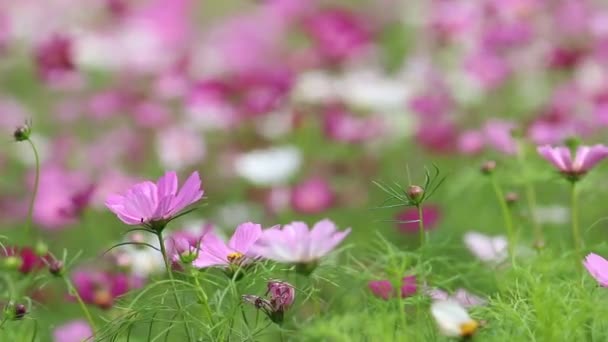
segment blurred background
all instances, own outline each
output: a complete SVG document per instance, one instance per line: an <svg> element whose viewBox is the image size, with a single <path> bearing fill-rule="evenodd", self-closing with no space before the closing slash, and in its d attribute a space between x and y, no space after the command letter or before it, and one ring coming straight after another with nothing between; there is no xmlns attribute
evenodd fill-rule
<svg viewBox="0 0 608 342"><path fill-rule="evenodd" d="M156 270L162 270L162 261L131 247L100 263L100 255L111 246L126 239L125 228L104 206L105 197L144 179L155 179L170 169L184 176L199 170L205 191L205 207L177 223L174 229L199 229L207 224L229 234L238 223L251 220L267 226L301 220L311 223L330 216L342 228L354 228L347 241L364 254L370 240L380 234L404 249L417 244L417 223L402 223L418 218L414 210L400 207L382 208L388 195L371 182L395 185L424 184L425 171L436 165L447 181L425 206L425 220L433 239L449 241L468 229L503 230L493 194L477 170L483 160L494 159L507 170L501 177L520 198L524 196L523 184L550 181L558 177L536 156L535 145L560 143L575 136L589 143L606 142L604 129L608 124L608 4L589 0L430 0L328 1L272 0L242 1L146 0L21 0L0 2L0 193L0 224L12 245L35 247L36 241L22 232L34 181L35 159L28 144L12 142L13 130L30 119L41 165L41 178L33 214L36 231L54 253L83 251L77 264L89 271L101 268L135 277L128 287L138 287ZM568 220L557 186L537 191L538 220L548 228ZM38 312L53 326L78 313L76 306L60 306L61 294L50 285L37 298L51 311ZM525 243L533 244L531 227L519 225ZM531 216L523 203L515 210L522 218ZM598 176L592 187L606 189ZM547 231L559 238L560 231Z"/></svg>

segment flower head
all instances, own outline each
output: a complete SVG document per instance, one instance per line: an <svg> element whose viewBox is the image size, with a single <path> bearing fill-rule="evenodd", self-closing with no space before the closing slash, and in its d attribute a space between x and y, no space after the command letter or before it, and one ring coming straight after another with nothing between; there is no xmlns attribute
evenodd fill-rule
<svg viewBox="0 0 608 342"><path fill-rule="evenodd" d="M53 341L58 342L78 342L88 340L93 336L93 332L90 326L86 321L82 320L74 320L60 326L54 329L53 334Z"/></svg>
<svg viewBox="0 0 608 342"><path fill-rule="evenodd" d="M168 172L155 183L147 181L136 184L129 189L123 195L110 195L106 201L106 206L117 215L120 220L127 224L132 225L147 224L156 229L163 229L167 222L176 216L181 211L190 205L202 198L204 192L201 188L201 181L198 172L193 172L178 192L178 179L175 172Z"/></svg>
<svg viewBox="0 0 608 342"><path fill-rule="evenodd" d="M242 268L249 265L257 256L251 249L262 234L262 229L261 225L250 222L239 224L230 240L226 243L219 238L214 232L209 232L202 238L201 247L197 257L192 263L195 268L219 267L225 267L231 277L237 271Z"/></svg>
<svg viewBox="0 0 608 342"><path fill-rule="evenodd" d="M400 296L401 298L405 298L410 296L416 293L417 289L416 280L416 276L407 276L402 278L401 283L399 294L395 293L395 289L392 284L389 280L376 280L368 282L368 286L374 295L383 299L387 300L392 297Z"/></svg>
<svg viewBox="0 0 608 342"><path fill-rule="evenodd" d="M127 293L130 289L140 287L142 284L140 278L132 277L122 273L110 272L95 270L81 270L75 272L72 276L72 280L77 291L84 302L96 305L104 310L113 307L114 299Z"/></svg>
<svg viewBox="0 0 608 342"><path fill-rule="evenodd" d="M583 263L585 267L592 276L603 287L608 287L608 261L602 257L594 253L590 253L585 259Z"/></svg>
<svg viewBox="0 0 608 342"><path fill-rule="evenodd" d="M477 296L462 288L458 289L451 295L447 292L437 288L428 288L424 291L429 297L435 301L441 301L450 300L456 302L465 308L476 306L484 305L488 302L483 298Z"/></svg>
<svg viewBox="0 0 608 342"><path fill-rule="evenodd" d="M276 227L266 229L256 244L255 251L262 257L279 262L303 265L314 265L323 257L334 249L350 232L350 228L343 231L337 231L336 226L332 221L325 219L315 224L310 231L306 223L300 222L293 222L280 228Z"/></svg>
<svg viewBox="0 0 608 342"><path fill-rule="evenodd" d="M435 319L441 332L448 337L466 337L471 336L475 333L479 326L479 323L471 318L466 310L457 302L449 300L448 300L434 302L431 307L431 314Z"/></svg>
<svg viewBox="0 0 608 342"><path fill-rule="evenodd" d="M540 155L552 164L568 179L572 181L578 180L602 160L608 156L608 147L600 144L592 146L581 146L577 147L576 152L573 159L571 150L567 147L563 146L557 147L552 147L548 145L538 147L537 150Z"/></svg>
<svg viewBox="0 0 608 342"><path fill-rule="evenodd" d="M295 300L295 290L293 286L287 282L276 280L270 280L267 286L268 289L266 293L267 299L256 295L243 295L242 297L243 301L254 305L258 309L262 310L274 323L281 324L283 321L285 311L289 309Z"/></svg>

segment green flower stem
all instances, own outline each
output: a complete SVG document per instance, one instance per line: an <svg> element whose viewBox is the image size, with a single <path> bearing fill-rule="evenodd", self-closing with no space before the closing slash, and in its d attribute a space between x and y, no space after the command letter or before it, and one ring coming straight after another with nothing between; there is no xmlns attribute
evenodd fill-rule
<svg viewBox="0 0 608 342"><path fill-rule="evenodd" d="M34 187L31 199L30 200L26 222L25 231L28 237L31 237L32 231L33 212L35 200L36 199L39 185L40 171L40 160L38 152L32 140L28 138L27 141L31 147L34 154L35 160L35 174Z"/></svg>
<svg viewBox="0 0 608 342"><path fill-rule="evenodd" d="M498 201L501 208L503 218L506 230L508 239L508 251L510 259L513 265L514 261L515 233L514 228L510 211L503 192L498 182L493 174L489 176L495 193Z"/></svg>
<svg viewBox="0 0 608 342"><path fill-rule="evenodd" d="M423 209L421 204L420 203L417 207L419 221L418 221L420 240L420 246L422 247L424 246L426 242L426 238L424 225L423 214Z"/></svg>
<svg viewBox="0 0 608 342"><path fill-rule="evenodd" d="M94 332L98 331L97 330L95 323L91 315L89 310L71 281L68 277L64 275L64 276L61 277L63 278L65 282L69 292L72 293L78 302L87 320Z"/></svg>
<svg viewBox="0 0 608 342"><path fill-rule="evenodd" d="M544 236L543 232L542 227L538 219L536 211L536 193L532 183L526 178L524 184L526 196L526 201L528 206L528 210L530 214L530 218L532 222L534 238L536 243L544 243ZM520 167L524 168L526 164L525 161L525 147L520 142L519 146L518 157L520 163Z"/></svg>
<svg viewBox="0 0 608 342"><path fill-rule="evenodd" d="M214 324L213 316L208 302L208 297L205 292L198 278L198 277L194 270L192 273L192 277L194 278L197 288L199 295L199 299L201 302L205 312L211 324Z"/></svg>
<svg viewBox="0 0 608 342"><path fill-rule="evenodd" d="M578 194L576 186L576 182L572 182L571 191L571 211L572 231L574 246L576 252L576 256L577 260L582 256L581 250L582 246L582 240L580 232L579 220L578 199Z"/></svg>
<svg viewBox="0 0 608 342"><path fill-rule="evenodd" d="M187 322L187 318L185 314L185 311L177 294L177 290L174 281L172 270L167 256L166 249L162 235L162 232L159 230L157 234L156 234L158 238L160 246L160 250L165 264L165 267L169 276L172 286L174 298L179 309L182 313L184 318L184 325L187 337L189 342L193 340L190 332L189 326Z"/></svg>

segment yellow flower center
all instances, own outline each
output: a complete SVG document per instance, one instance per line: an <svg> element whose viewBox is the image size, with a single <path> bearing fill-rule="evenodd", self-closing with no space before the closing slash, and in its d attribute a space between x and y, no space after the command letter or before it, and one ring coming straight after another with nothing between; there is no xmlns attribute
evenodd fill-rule
<svg viewBox="0 0 608 342"><path fill-rule="evenodd" d="M470 321L460 325L460 333L462 337L472 336L476 331L479 326L478 322L474 320Z"/></svg>
<svg viewBox="0 0 608 342"><path fill-rule="evenodd" d="M237 252L233 252L228 254L227 259L231 264L239 264L241 260L242 260L244 256L242 253Z"/></svg>

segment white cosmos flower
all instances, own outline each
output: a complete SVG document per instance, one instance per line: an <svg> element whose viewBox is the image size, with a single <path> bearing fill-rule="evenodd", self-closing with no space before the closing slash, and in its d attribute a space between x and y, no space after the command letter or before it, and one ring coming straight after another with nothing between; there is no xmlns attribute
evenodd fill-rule
<svg viewBox="0 0 608 342"><path fill-rule="evenodd" d="M438 325L440 332L446 336L451 337L459 337L472 336L479 326L479 323L470 317L467 311L459 304L456 301L450 300L434 302L431 306L431 313Z"/></svg>
<svg viewBox="0 0 608 342"><path fill-rule="evenodd" d="M464 235L464 242L467 248L479 259L484 262L499 263L505 259L508 254L507 247L508 245L507 238L503 236L490 236L475 232L469 232Z"/></svg>
<svg viewBox="0 0 608 342"><path fill-rule="evenodd" d="M260 150L255 150L242 154L236 158L234 165L236 173L241 177L256 185L276 185L285 183L300 167L302 159L300 150L292 146L285 146L281 147L276 147Z"/></svg>

